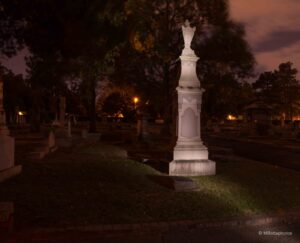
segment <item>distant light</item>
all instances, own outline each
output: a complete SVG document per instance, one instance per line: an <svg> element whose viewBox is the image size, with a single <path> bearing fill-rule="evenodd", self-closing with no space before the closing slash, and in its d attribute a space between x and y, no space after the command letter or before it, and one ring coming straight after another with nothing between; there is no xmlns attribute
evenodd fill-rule
<svg viewBox="0 0 300 243"><path fill-rule="evenodd" d="M238 119L237 118L237 117L234 116L230 114L227 116L227 120L233 121Z"/></svg>
<svg viewBox="0 0 300 243"><path fill-rule="evenodd" d="M300 121L300 116L295 116L291 119L294 121Z"/></svg>
<svg viewBox="0 0 300 243"><path fill-rule="evenodd" d="M25 114L25 112L19 111L18 114L20 116L24 116Z"/></svg>
<svg viewBox="0 0 300 243"><path fill-rule="evenodd" d="M120 113L116 116L119 118L124 118L124 115L121 113Z"/></svg>
<svg viewBox="0 0 300 243"><path fill-rule="evenodd" d="M133 101L136 105L139 101L139 98L138 97L134 97L133 100Z"/></svg>

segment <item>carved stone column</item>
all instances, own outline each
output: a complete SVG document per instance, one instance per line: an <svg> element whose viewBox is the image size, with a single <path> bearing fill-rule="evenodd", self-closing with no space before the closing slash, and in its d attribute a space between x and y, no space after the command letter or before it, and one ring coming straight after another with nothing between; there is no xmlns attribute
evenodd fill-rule
<svg viewBox="0 0 300 243"><path fill-rule="evenodd" d="M215 162L208 159L208 151L201 139L201 128L200 124L201 118L201 111L202 95L204 91L201 87L196 72L196 64L198 59L191 47L191 42L194 36L195 28L191 28L189 23L188 20L182 28L185 43L185 47L180 58L182 67L181 71L181 75L177 89L178 95L178 122L177 131L178 139L173 152L173 160L170 164L169 171L169 175L195 176L200 175L215 175Z"/></svg>

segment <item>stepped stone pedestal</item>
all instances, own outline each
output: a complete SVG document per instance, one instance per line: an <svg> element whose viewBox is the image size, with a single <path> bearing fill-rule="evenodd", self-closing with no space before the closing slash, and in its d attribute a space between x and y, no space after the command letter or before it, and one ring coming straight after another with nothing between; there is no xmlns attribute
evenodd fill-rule
<svg viewBox="0 0 300 243"><path fill-rule="evenodd" d="M173 152L173 160L169 166L169 175L186 176L214 175L216 170L215 162L208 159L208 150L201 140L201 128L200 124L201 118L201 111L202 95L204 91L201 87L196 72L196 65L198 58L190 46L195 32L195 28L190 28L188 20L182 28L185 43L185 47L181 57L180 56L182 66L181 75L177 89L178 95L178 112L177 135L178 137L176 145Z"/></svg>

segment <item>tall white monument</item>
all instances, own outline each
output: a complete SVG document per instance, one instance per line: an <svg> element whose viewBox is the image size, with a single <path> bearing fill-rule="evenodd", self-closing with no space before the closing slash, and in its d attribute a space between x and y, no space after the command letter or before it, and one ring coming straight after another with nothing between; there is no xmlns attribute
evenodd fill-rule
<svg viewBox="0 0 300 243"><path fill-rule="evenodd" d="M0 76L0 182L14 175L18 174L21 170L21 166L14 167L14 150L15 146L14 139L13 137L9 136L9 131L6 125L6 118L4 109L3 104L3 81Z"/></svg>
<svg viewBox="0 0 300 243"><path fill-rule="evenodd" d="M196 72L196 64L198 59L191 47L191 43L196 29L191 27L189 22L187 20L182 28L185 46L181 56L181 75L177 89L178 95L178 114L177 133L178 139L173 154L173 160L169 166L169 174L172 175L188 176L209 175L214 175L216 170L215 162L208 159L208 150L203 144L201 137L200 123L201 111L202 95L204 91L201 87Z"/></svg>

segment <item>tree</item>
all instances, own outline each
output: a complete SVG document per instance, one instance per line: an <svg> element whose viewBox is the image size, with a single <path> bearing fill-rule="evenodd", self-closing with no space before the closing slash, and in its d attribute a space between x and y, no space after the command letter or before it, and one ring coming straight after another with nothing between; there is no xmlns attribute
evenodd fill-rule
<svg viewBox="0 0 300 243"><path fill-rule="evenodd" d="M168 126L171 121L172 110L177 111L176 106L176 92L174 92L180 73L180 62L177 61L183 47L183 40L181 32L181 27L185 20L189 19L193 26L197 27L194 39L192 43L192 47L201 59L197 66L197 72L202 84L207 90L206 95L216 90L209 90L209 88L214 86L219 82L227 82L229 75L236 83L239 78L246 78L253 72L254 59L249 47L244 38L245 33L243 27L229 20L228 9L228 4L226 0L219 0L209 1L201 0L173 1L175 0L153 1L129 0L127 3L127 10L129 13L129 20L134 20L131 32L131 44L134 50L140 53L142 56L135 55L140 60L143 58L152 61L139 61L140 69L135 72L142 76L138 79L158 84L161 87L155 92L162 92L163 101L159 102L164 105L164 118ZM133 62L127 62L127 66ZM204 96L204 103L207 99Z"/></svg>
<svg viewBox="0 0 300 243"><path fill-rule="evenodd" d="M71 78L82 81L82 87L85 89L83 93L88 104L90 116L90 131L95 131L96 128L95 123L95 90L98 82L113 66L113 61L114 57L118 52L118 44L124 40L125 34L122 32L126 31L124 8L124 1L119 0L113 1L106 0L102 1L68 0L64 1L52 0L45 1L33 0L32 1L4 0L4 6L5 14L9 17L16 15L24 23L22 35L25 44L33 55L35 63L38 59L39 65L30 65L30 68L36 68L50 64L52 71L60 75L57 81L64 81ZM42 87L45 83L47 70L46 71L44 77L37 80ZM31 73L35 73L44 74L33 69ZM34 79L34 76L30 75L29 79Z"/></svg>
<svg viewBox="0 0 300 243"><path fill-rule="evenodd" d="M300 84L296 77L297 73L297 69L292 67L293 64L290 61L285 63L281 63L278 68L272 72L268 72L262 73L257 81L252 85L255 90L258 98L259 99L272 106L278 114L280 114L283 120L287 118L288 119L292 119L293 115L294 115L300 111Z"/></svg>
<svg viewBox="0 0 300 243"><path fill-rule="evenodd" d="M0 57L10 57L16 54L17 50L21 49L23 45L23 40L22 35L24 28L25 23L23 18L19 11L15 11L14 6L15 3L20 2L17 0L2 0L0 3Z"/></svg>
<svg viewBox="0 0 300 243"><path fill-rule="evenodd" d="M258 79L253 83L253 88L256 92L256 95L259 100L261 100L267 104L272 104L276 103L277 97L276 98L276 93L272 92L274 91L274 87L273 86L276 81L276 76L274 72L272 72L268 71L261 74L260 75Z"/></svg>
<svg viewBox="0 0 300 243"><path fill-rule="evenodd" d="M287 62L279 65L278 70L275 70L274 74L276 78L276 82L274 84L274 90L278 95L279 100L277 102L279 109L285 117L291 120L295 112L299 112L300 106L300 84L296 77L297 73L297 69L292 67L293 64L291 62Z"/></svg>
<svg viewBox="0 0 300 243"><path fill-rule="evenodd" d="M239 82L230 75L224 75L221 80L218 80L218 82L214 82L211 86L206 86L207 88L204 97L204 103L202 112L206 118L221 120L225 119L228 114L238 115L242 113L244 107L248 104L253 100L253 92L251 86L246 82Z"/></svg>
<svg viewBox="0 0 300 243"><path fill-rule="evenodd" d="M4 108L6 112L6 118L8 123L12 123L16 122L16 111L19 110L27 110L29 106L30 102L30 90L22 76L23 75L16 75L4 67L0 65L0 76L2 77L4 84Z"/></svg>

